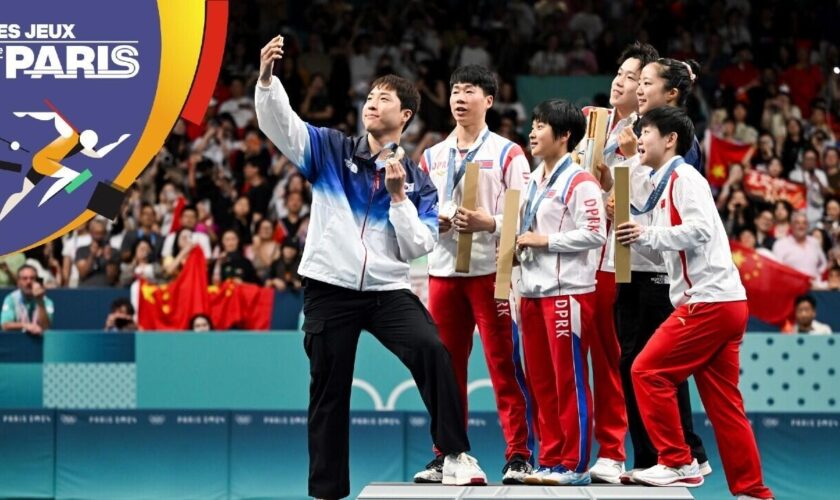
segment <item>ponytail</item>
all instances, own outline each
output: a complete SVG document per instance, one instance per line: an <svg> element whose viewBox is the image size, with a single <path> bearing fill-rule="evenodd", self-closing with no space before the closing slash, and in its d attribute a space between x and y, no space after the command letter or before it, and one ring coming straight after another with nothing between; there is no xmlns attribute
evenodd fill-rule
<svg viewBox="0 0 840 500"><path fill-rule="evenodd" d="M690 92L699 73L700 67L699 62L692 60L682 61L670 58L661 58L654 61L659 67L658 75L666 82L664 86L666 90L677 89L678 93L677 102L677 107L684 107Z"/></svg>

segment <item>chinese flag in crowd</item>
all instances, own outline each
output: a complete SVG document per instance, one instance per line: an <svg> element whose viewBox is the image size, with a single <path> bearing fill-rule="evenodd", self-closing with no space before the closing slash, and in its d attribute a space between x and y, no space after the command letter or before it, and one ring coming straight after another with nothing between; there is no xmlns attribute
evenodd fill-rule
<svg viewBox="0 0 840 500"><path fill-rule="evenodd" d="M753 250L741 245L737 242L731 241L732 258L739 271L741 279L746 291L750 314L764 322L780 326L793 315L795 298L807 292L811 286L811 278L807 275L787 266L766 257L760 255Z"/></svg>
<svg viewBox="0 0 840 500"><path fill-rule="evenodd" d="M207 263L203 252L199 246L195 246L188 256L179 275L169 284L153 285L141 280L139 285L140 291L138 302L138 324L142 330L184 330L188 328L190 319L197 314L207 312L209 303L207 291Z"/></svg>
<svg viewBox="0 0 840 500"><path fill-rule="evenodd" d="M210 286L208 291L210 308L209 312L214 328L220 330L234 329L255 330L269 330L273 309L274 289L245 283L237 283L232 280L227 280L218 286Z"/></svg>
<svg viewBox="0 0 840 500"><path fill-rule="evenodd" d="M270 325L273 307L274 292L272 288L265 288L250 284L239 284L229 280L218 286L208 286L207 277L207 264L203 251L197 245L189 255L180 273L173 282L163 285L152 285L141 280L139 284L138 313L138 324L142 330L188 330L190 318L198 314L207 314L211 318L214 328L219 330L232 329L267 330Z"/></svg>
<svg viewBox="0 0 840 500"><path fill-rule="evenodd" d="M746 144L742 144L730 141L717 137L713 134L709 134L709 149L706 172L708 183L714 188L719 188L724 184L728 177L730 164L741 164L745 157L750 150L752 146Z"/></svg>

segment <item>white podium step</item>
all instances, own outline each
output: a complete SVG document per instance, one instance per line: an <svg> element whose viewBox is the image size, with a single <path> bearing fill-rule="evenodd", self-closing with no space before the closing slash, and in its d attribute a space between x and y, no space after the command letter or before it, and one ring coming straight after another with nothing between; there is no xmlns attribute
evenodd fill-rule
<svg viewBox="0 0 840 500"><path fill-rule="evenodd" d="M371 483L363 489L357 498L363 500L491 500L506 499L529 500L555 499L568 500L693 500L693 496L686 487L655 488L640 486L606 485L597 485L582 487L571 486L563 487L490 485L481 487L473 486L468 487L456 486L427 485L408 483Z"/></svg>

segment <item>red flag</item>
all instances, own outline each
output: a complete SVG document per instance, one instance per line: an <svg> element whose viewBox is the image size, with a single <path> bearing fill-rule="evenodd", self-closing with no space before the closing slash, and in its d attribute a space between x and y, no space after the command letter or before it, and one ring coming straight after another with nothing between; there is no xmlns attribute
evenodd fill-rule
<svg viewBox="0 0 840 500"><path fill-rule="evenodd" d="M269 330L273 309L274 289L245 283L237 283L229 279L217 286L211 286L208 291L210 306L210 315L215 329Z"/></svg>
<svg viewBox="0 0 840 500"><path fill-rule="evenodd" d="M173 212L173 218L170 230L170 233L175 234L181 228L181 224L180 219L184 208L186 204L186 200L183 196L179 196L176 202Z"/></svg>
<svg viewBox="0 0 840 500"><path fill-rule="evenodd" d="M160 285L152 285L140 280L140 294L138 302L138 315L139 325L142 330L183 330L188 329L190 320L194 315L208 311L207 276L207 266L204 254L200 247L196 246L192 250L186 260L181 271L174 281L168 284Z"/></svg>
<svg viewBox="0 0 840 500"><path fill-rule="evenodd" d="M748 195L760 198L771 203L777 200L783 200L787 201L797 210L805 209L807 205L807 192L804 184L796 183L779 178L772 178L769 174L751 169L745 172L743 183L744 190Z"/></svg>
<svg viewBox="0 0 840 500"><path fill-rule="evenodd" d="M793 315L795 298L807 292L811 286L811 278L807 275L769 258L762 256L756 252L734 241L730 241L733 260L740 273L741 279L746 291L750 314L764 322L776 325L781 325Z"/></svg>
<svg viewBox="0 0 840 500"><path fill-rule="evenodd" d="M709 133L709 150L706 173L709 184L713 187L721 187L728 178L729 168L730 164L741 164L752 146L723 139Z"/></svg>

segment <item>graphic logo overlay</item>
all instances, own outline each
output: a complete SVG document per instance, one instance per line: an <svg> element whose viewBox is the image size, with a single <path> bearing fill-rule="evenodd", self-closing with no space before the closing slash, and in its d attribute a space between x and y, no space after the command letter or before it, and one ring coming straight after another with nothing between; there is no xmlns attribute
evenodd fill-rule
<svg viewBox="0 0 840 500"><path fill-rule="evenodd" d="M67 2L33 0L4 5L0 31L0 236L0 255L23 250L63 235L98 214L113 220L119 213L127 189L157 153L179 117L196 124L202 120L217 79L226 37L228 0L136 0L129 2L86 0Z"/></svg>

